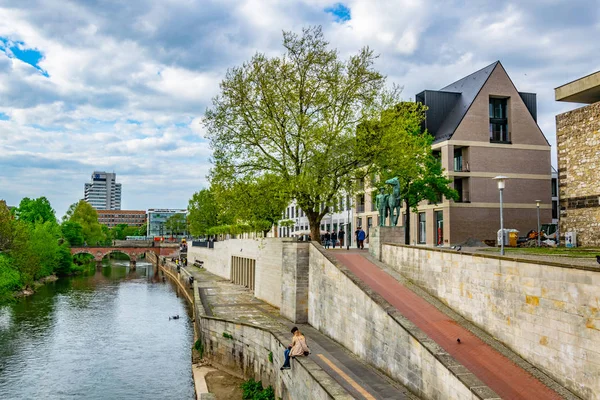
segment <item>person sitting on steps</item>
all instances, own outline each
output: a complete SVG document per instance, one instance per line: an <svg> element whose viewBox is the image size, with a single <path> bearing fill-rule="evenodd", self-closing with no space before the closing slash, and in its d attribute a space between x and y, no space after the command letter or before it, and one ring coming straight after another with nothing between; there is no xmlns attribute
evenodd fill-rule
<svg viewBox="0 0 600 400"><path fill-rule="evenodd" d="M283 366L279 369L283 370L291 368L290 363L290 358L293 358L301 356L307 356L311 353L306 343L306 339L297 327L293 327L291 331L293 335L292 343L288 347L284 352L285 360Z"/></svg>

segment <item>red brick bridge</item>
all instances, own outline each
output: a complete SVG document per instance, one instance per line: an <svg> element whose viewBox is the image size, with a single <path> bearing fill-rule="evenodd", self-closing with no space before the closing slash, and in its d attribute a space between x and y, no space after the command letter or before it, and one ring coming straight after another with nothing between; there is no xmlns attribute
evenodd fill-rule
<svg viewBox="0 0 600 400"><path fill-rule="evenodd" d="M158 256L172 256L178 253L179 248L170 246L168 247L163 246L149 247L122 247L118 246L112 247L94 247L91 246L87 247L71 247L71 255L82 254L89 254L93 256L97 264L100 265L104 257L112 253L122 253L128 255L130 259L130 266L135 269L136 260L146 253L152 253Z"/></svg>

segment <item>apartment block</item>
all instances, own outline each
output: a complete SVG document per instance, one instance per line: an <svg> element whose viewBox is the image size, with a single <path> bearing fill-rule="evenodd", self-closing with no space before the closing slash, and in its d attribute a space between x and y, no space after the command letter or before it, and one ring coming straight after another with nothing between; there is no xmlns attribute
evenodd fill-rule
<svg viewBox="0 0 600 400"><path fill-rule="evenodd" d="M428 106L422 129L435 137L432 146L434 153L440 160L447 176L452 180L452 186L459 194L459 200L440 199L437 204L421 203L416 213L411 212L411 244L434 245L448 245L462 243L468 239L495 240L500 226L500 204L497 184L492 178L500 175L508 177L504 191L504 227L516 229L523 235L537 227L536 200L541 200L540 214L542 223L550 223L552 219L551 147L537 124L536 94L519 92L509 77L502 64L498 61L439 90L425 90L415 96L415 100ZM377 212L374 205L375 191L367 189L357 199L357 212L355 218L365 220L367 227L377 223ZM403 214L398 223L403 225L407 217Z"/></svg>

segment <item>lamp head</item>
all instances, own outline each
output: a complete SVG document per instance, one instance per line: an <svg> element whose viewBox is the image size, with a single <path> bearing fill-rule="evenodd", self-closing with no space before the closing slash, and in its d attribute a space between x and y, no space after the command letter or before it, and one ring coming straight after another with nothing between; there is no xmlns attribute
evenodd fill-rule
<svg viewBox="0 0 600 400"><path fill-rule="evenodd" d="M493 178L493 179L497 181L498 188L499 190L503 190L505 187L505 182L508 177L504 176L497 176Z"/></svg>
<svg viewBox="0 0 600 400"><path fill-rule="evenodd" d="M535 200L537 208L538 207L539 209L541 202L541 200Z"/></svg>

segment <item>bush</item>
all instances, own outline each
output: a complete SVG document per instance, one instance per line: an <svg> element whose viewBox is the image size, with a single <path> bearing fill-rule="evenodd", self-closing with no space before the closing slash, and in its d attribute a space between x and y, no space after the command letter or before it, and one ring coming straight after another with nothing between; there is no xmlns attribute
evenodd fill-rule
<svg viewBox="0 0 600 400"><path fill-rule="evenodd" d="M267 389L263 389L261 380L257 382L253 379L250 379L242 384L241 387L243 391L243 399L248 400L275 400L274 390L270 385Z"/></svg>
<svg viewBox="0 0 600 400"><path fill-rule="evenodd" d="M0 254L0 304L7 301L11 300L14 292L22 288L22 284L19 272L14 268L12 259L6 255Z"/></svg>

